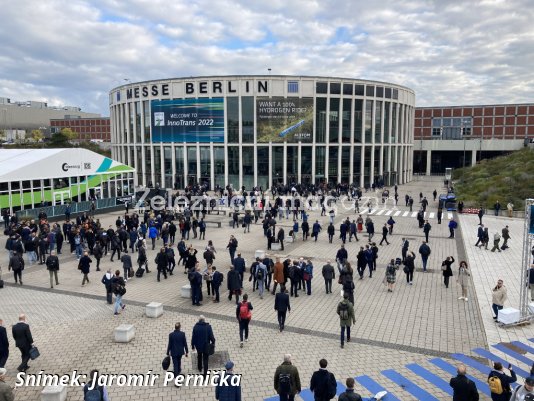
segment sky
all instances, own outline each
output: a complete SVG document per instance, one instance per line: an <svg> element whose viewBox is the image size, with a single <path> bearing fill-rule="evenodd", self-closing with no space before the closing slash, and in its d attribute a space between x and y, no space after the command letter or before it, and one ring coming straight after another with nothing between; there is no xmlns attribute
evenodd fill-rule
<svg viewBox="0 0 534 401"><path fill-rule="evenodd" d="M85 111L109 115L108 96L110 90L125 83L155 79L209 75L260 74L289 75L331 76L385 81L406 86L416 91L416 106L513 103L534 101L534 0L422 0L418 1L388 0L131 0L0 0L0 97L8 97L15 101L31 100L46 101L50 105L80 106Z"/></svg>

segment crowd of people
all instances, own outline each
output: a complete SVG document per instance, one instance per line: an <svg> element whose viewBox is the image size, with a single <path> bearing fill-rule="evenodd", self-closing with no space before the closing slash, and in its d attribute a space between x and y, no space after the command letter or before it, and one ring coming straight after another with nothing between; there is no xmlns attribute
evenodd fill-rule
<svg viewBox="0 0 534 401"><path fill-rule="evenodd" d="M109 261L119 260L123 269L107 269L99 281L104 285L107 304L114 304L113 313L119 316L126 307L123 301L129 279L151 273L147 249L160 248L154 260L156 281L165 280L174 275L176 266L181 264L190 284L192 306L202 306L205 301L220 302L222 285L226 279L228 301L235 299L235 314L239 328L239 343L242 348L248 340L253 304L245 290L247 277L252 294L257 291L260 301L270 292L273 296L279 331L284 332L287 313L291 312L290 297L311 296L313 277L322 276L326 294L331 294L336 276L343 298L336 306L340 327L340 347L351 341L351 327L355 322L355 279L373 278L377 271L380 246L390 246L396 222L390 215L381 228L381 242L374 242L375 224L372 217L360 215L360 207L372 208L371 202L360 206L363 190L349 186L322 188L294 185L272 187L273 202L266 200L264 191L259 188L252 191L258 207L250 211L234 211L231 215L233 228L242 228L245 234L250 232L251 225L260 221L269 251L276 242L282 251L287 238L305 241L310 237L317 242L323 229L318 219L309 224L311 204L301 204L298 198L283 200L282 196L299 194L317 196L322 216L328 216L329 222L325 229L329 244L337 237L342 241L334 256L319 268L310 258L273 258L269 255L257 257L248 265L239 250L238 238L231 234L226 246L229 256L229 268L226 275L214 265L219 256L212 241L206 241L206 215L213 212L215 206L208 200L195 210L186 203L177 211L155 211L145 207L139 212L126 213L116 219L114 226L104 227L94 215L85 213L71 220L69 214L62 224L49 222L44 211L34 220L19 222L16 215L11 216L5 230L8 237L5 247L9 254L8 270L13 270L15 282L22 286L26 255L27 263L45 265L49 275L51 288L60 285L60 267L63 254L75 254L82 277L81 286L91 285L90 275L92 267L100 271L101 260L109 255ZM388 294L394 291L398 273L401 268L409 285L413 285L416 255L407 238L402 238L399 257L384 261L383 282ZM192 332L191 349L198 352L198 370L207 373L210 354L215 348L215 337L211 327L201 315ZM289 354L275 372L274 387L282 400L292 400L301 389L298 371L292 364ZM424 217L430 201L420 192L419 197L420 208L417 214L418 227L425 239L416 251L421 257L423 272L427 272L432 226ZM174 375L181 374L181 357L189 355L189 347L178 322L169 337L167 352L172 359ZM310 388L319 400L333 399L332 374L326 371L327 362L322 358L319 371L311 377ZM333 205L341 194L346 194L353 203L354 219L348 216L335 226L336 211ZM460 261L457 273L457 280L463 294L459 299L467 302L470 272L466 261ZM506 299L506 289L500 279L493 291L492 308L496 318ZM507 250L510 234L507 226L494 235L494 251ZM458 378L451 380L451 386L461 392L475 384L465 379L465 366L458 366ZM449 288L455 257L447 256L441 264L444 288ZM482 223L481 211L477 246L488 250L489 233ZM354 379L346 379L347 392L341 395L339 400L357 400L362 398L354 391ZM352 267L345 244L353 241L362 242ZM21 352L23 359L18 371L27 371L28 343ZM448 223L450 238L454 238L457 222L451 218ZM206 194L201 187L185 193L185 197ZM284 218L292 222L288 235L280 223ZM235 193L229 187L220 190L230 201ZM412 211L414 201L408 193L404 204ZM193 239L207 242L201 247L186 243ZM217 399L226 400L225 390L217 389ZM382 202L391 197L387 189L381 192ZM235 365L229 360L225 368L232 373ZM393 197L397 203L399 196L395 185ZM534 265L531 291L534 300ZM438 225L444 212L438 208ZM6 362L0 353L0 369ZM243 197L250 195L243 190L238 194ZM433 198L435 202L437 193L434 189ZM237 396L237 389L229 397Z"/></svg>

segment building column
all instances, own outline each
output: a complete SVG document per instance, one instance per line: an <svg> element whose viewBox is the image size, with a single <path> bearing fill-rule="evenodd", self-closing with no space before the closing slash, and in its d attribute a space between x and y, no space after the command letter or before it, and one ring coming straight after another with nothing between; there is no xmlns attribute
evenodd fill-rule
<svg viewBox="0 0 534 401"><path fill-rule="evenodd" d="M424 173L428 176L431 175L431 162L432 158L431 155L431 151L429 150L427 150L426 155L426 173Z"/></svg>
<svg viewBox="0 0 534 401"><path fill-rule="evenodd" d="M286 185L287 185L287 142L284 142L283 153L283 184Z"/></svg>
<svg viewBox="0 0 534 401"><path fill-rule="evenodd" d="M270 142L268 147L269 157L269 161L268 165L269 167L268 176L268 183L267 188L264 188L265 192L268 188L272 188L273 184L273 177L272 173L273 169L273 157L272 146L272 142Z"/></svg>
<svg viewBox="0 0 534 401"><path fill-rule="evenodd" d="M210 161L211 159L210 166L210 186L211 190L213 190L215 185L215 172L214 174L215 166L214 151L214 147L213 143L210 143Z"/></svg>
<svg viewBox="0 0 534 401"><path fill-rule="evenodd" d="M477 155L477 151L475 148L473 151L472 149L471 162L471 166L475 166L476 165Z"/></svg>
<svg viewBox="0 0 534 401"><path fill-rule="evenodd" d="M298 155L298 172L297 170L298 175L297 179L297 183L302 183L302 177L301 173L302 169L301 168L302 164L301 147L301 142L299 141L297 146L298 152L297 157Z"/></svg>

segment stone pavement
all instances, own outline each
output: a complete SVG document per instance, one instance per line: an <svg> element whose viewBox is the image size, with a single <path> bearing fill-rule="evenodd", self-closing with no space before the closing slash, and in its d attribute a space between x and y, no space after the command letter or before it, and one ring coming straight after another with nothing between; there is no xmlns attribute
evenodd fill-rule
<svg viewBox="0 0 534 401"><path fill-rule="evenodd" d="M367 374L395 393L402 400L418 399L380 374L383 369L395 369L439 399L449 399L446 393L404 367L407 363L416 363L433 371L448 381L450 375L437 369L427 361L432 357L441 357L454 365L453 352L478 357L471 349L514 339L525 341L525 336L534 337L527 326L520 329L503 329L496 327L489 314L490 302L485 298L495 279L479 273L490 261L499 260L512 272L514 255L520 259L519 239L522 234L511 224L512 248L501 254L490 254L494 259L481 259L488 252L474 248L471 233L476 233L477 216L462 216L460 220L461 236L455 240L448 239L447 219L440 226L434 218L437 204L430 199L434 187L440 192L441 180L412 182L399 188L400 200L398 208L393 211L375 209L372 214L376 233L374 240L379 243L382 225L399 211L390 245L380 246L378 269L373 277L355 281L356 324L352 329L352 342L343 349L339 348L339 321L335 311L340 295L339 285L335 284L333 294L325 294L320 269L328 259L333 260L341 242L338 238L328 245L326 230L328 219L315 210L310 213L310 223L318 219L324 228L317 243L311 240L287 244L280 256L311 258L315 268L311 297L304 294L291 299L293 312L288 316L286 333L278 333L273 305L274 297L267 293L262 301L257 294L251 292L251 282L244 283L254 308L250 342L240 350L234 302L227 301L224 290L219 304L212 303L204 293L205 303L200 307L192 307L189 300L180 298L179 288L188 281L179 266L170 278L156 283L155 272L129 280L125 299L128 306L123 316L114 317L110 306L105 303L105 291L99 280L103 273L91 271L91 283L83 288L74 255L61 255L60 286L49 290L48 274L42 266L28 267L24 272L24 286L15 286L10 274L3 273L8 286L0 292L0 316L8 327L16 321L17 314L23 311L27 314L42 355L29 371L68 372L74 369L88 371L94 367L106 372L143 373L150 369L160 374L168 334L176 321L181 321L189 341L192 327L200 313L205 314L214 327L218 350L227 351L236 365L236 371L243 374L244 400L260 400L273 394L272 376L284 353L291 353L300 371L303 387L307 387L320 358L325 357L329 362L329 368L342 383L346 377ZM250 266L255 250L267 248L261 225L253 225L250 234L228 228L228 218L214 214L205 219L223 222L223 229L208 228L207 240L213 240L217 251L215 265L226 274L230 260L225 247L231 232L239 241L239 249ZM459 289L453 282L448 290L443 286L440 263L448 254L458 259L466 257L473 270L473 287L477 295L468 302L458 301ZM404 204L404 194L409 192L417 203L420 190L431 200L428 212L432 226L430 237L431 253L428 273L422 272L418 249L424 236ZM401 270L394 293L388 293L382 281L387 260L400 256L403 235L410 239L410 248L417 254L414 286L408 286ZM183 393L186 399L211 399L212 389L164 387L160 384L157 388L110 388L113 400L161 398ZM113 344L112 329L122 322L135 323L137 331L135 342L128 344ZM144 318L142 305L152 301L162 302L166 309L164 316L156 320ZM40 389L18 388L18 399L35 400ZM367 242L360 235L360 241L345 244L354 265L358 248ZM7 370L14 376L19 358L18 351L13 344ZM354 211L339 209L335 220L336 232L342 217L355 218ZM114 224L117 214L99 216L104 226ZM101 268L120 268L120 262L109 262L109 256L101 261ZM513 278L503 275L513 304ZM191 243L202 253L206 242L190 239ZM69 400L80 399L76 389L70 389ZM290 228L290 219L281 222L287 234ZM185 360L186 373L192 372L191 363ZM156 252L149 251L149 262L153 261ZM369 391L358 387L362 395L369 396ZM483 381L484 374L471 372ZM1 237L2 250L6 237Z"/></svg>

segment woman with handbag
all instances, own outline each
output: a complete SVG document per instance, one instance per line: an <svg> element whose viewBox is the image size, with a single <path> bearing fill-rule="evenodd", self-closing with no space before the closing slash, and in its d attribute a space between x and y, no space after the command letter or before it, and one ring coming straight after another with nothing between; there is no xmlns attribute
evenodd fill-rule
<svg viewBox="0 0 534 401"><path fill-rule="evenodd" d="M396 280L396 274L397 270L399 267L399 265L395 264L395 260L391 259L389 264L388 264L386 268L385 279L387 283L388 288L388 292L393 292L394 287Z"/></svg>
<svg viewBox="0 0 534 401"><path fill-rule="evenodd" d="M457 283L461 286L462 294L458 299L460 300L464 300L466 302L468 301L467 292L470 274L466 261L461 261L460 263L457 281Z"/></svg>
<svg viewBox="0 0 534 401"><path fill-rule="evenodd" d="M453 272L452 271L451 266L455 261L454 257L452 256L448 256L442 263L441 268L444 279L444 283L447 289L449 286L449 278L453 276Z"/></svg>

